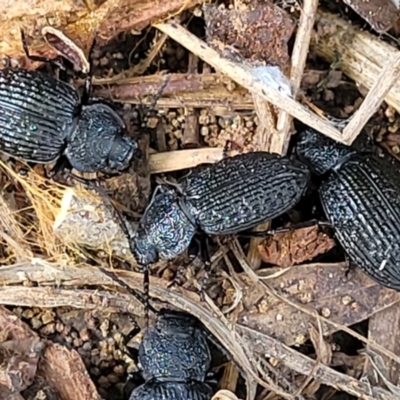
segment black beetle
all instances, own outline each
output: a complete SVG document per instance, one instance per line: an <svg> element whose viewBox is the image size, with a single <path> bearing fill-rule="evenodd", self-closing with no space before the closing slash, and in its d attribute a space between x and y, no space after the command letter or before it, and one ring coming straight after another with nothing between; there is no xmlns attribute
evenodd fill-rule
<svg viewBox="0 0 400 400"><path fill-rule="evenodd" d="M139 361L145 383L133 390L130 396L129 400L209 400L212 396L212 390L207 381L207 377L211 363L211 356L205 332L199 321L187 313L172 311L162 310L154 326L147 330L139 347Z"/></svg>
<svg viewBox="0 0 400 400"><path fill-rule="evenodd" d="M321 202L326 215L330 223L335 230L336 237L352 261L362 269L373 279L380 284L400 291L400 270L398 266L400 259L400 181L399 168L396 161L387 157L381 158L372 153L363 153L354 148L337 142L307 127L299 133L296 151L299 159L309 165L314 172L325 177L319 190Z"/></svg>
<svg viewBox="0 0 400 400"><path fill-rule="evenodd" d="M126 128L120 117L108 105L97 102L86 104L86 93L83 101L74 87L50 75L37 71L31 71L20 68L5 68L0 71L0 150L15 158L35 163L45 164L54 162L64 156L71 166L80 172L119 172L127 168L137 146L136 142L126 135ZM49 61L41 57L29 55L23 34L22 36L27 57L36 61Z"/></svg>
<svg viewBox="0 0 400 400"><path fill-rule="evenodd" d="M203 168L196 168L177 185L158 185L150 202L143 215L137 231L131 236L124 217L115 209L121 222L121 226L129 242L131 251L144 273L144 298L148 311L149 307L149 265L161 259L171 260L177 257L187 249L196 233L203 233L207 235L225 235L243 232L283 214L295 206L302 196L309 184L311 173L307 166L300 161L265 152L252 152L222 159L220 162ZM109 198L99 189L95 188L112 207L113 205ZM120 280L114 274L106 272L112 279L121 284Z"/></svg>
<svg viewBox="0 0 400 400"><path fill-rule="evenodd" d="M161 185L156 188L152 199L141 220L140 227L133 238L131 238L132 250L139 264L147 265L160 259L173 259L186 250L197 231L210 235L226 235L246 231L264 222L280 216L296 205L308 186L310 175L309 169L301 162L266 152L253 152L226 158L215 164L202 168L195 169L176 186Z"/></svg>

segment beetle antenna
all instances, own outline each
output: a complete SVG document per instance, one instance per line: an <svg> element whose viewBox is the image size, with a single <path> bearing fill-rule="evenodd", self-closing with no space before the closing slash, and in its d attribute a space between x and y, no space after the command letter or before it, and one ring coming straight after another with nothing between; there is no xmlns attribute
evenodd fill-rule
<svg viewBox="0 0 400 400"><path fill-rule="evenodd" d="M150 311L157 315L157 312L155 308L151 306L150 302L149 283L149 266L147 265L139 264L139 271L144 275L143 286L144 291L143 296L139 294L123 281L113 272L100 267L101 272L112 279L125 289L144 305L144 315L147 327L149 324L149 311ZM128 241L129 247L132 255L135 256L135 250L133 245L134 241L134 237L132 236L128 227L126 219L123 215L113 203L107 193L101 188L91 182L86 182L87 186L95 190L103 199L106 204L112 207L116 214L120 222L120 226Z"/></svg>

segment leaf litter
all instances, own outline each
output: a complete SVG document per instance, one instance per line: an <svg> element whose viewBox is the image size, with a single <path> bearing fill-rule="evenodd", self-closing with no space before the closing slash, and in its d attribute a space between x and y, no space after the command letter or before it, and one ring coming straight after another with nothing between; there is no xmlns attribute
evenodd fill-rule
<svg viewBox="0 0 400 400"><path fill-rule="evenodd" d="M335 350L335 343L330 341L331 335L341 330L349 332L349 327L397 304L399 295L374 283L357 269L345 279L345 265L340 263L296 265L325 253L335 245L333 239L317 231L315 226L268 238L258 247L264 262L291 268L252 269L247 263L242 248L226 252L214 263L220 268L222 261L234 256L228 267L230 276L216 274L215 287L203 303L191 286L168 289L168 278L151 277L151 294L163 302L196 315L230 355L230 361L247 379L247 399L256 399L257 383L264 389L265 398L304 398L317 392L321 385L331 385L367 399L379 398L380 388L368 387L358 380L364 356L351 357ZM75 308L121 310L135 315L140 329L142 308L133 306L134 301L92 265L121 266L114 253L120 242L113 245L113 235L121 235L109 214L102 208L100 199L78 185L73 190L67 185L49 182L33 169L24 178L2 163L1 177L5 183L3 189L6 200L0 207L14 217L1 220L4 231L0 239L6 244L0 272L3 293L14 291L14 295L0 300L12 306L11 298L30 308L40 305L51 310L62 305ZM21 392L35 379L42 385L37 394L45 387L51 392L58 392L62 399L77 398L101 398L92 381L94 374L89 375L81 353L51 341L58 318L43 326L39 336L21 321L23 310L20 318L12 317L6 328L1 328L0 352L2 359L0 371L0 385ZM252 2L250 6L236 1L237 9L218 9L212 4L205 9L209 42L223 47L232 46L233 51L250 60L262 59L286 69L290 58L288 44L295 27L288 13L272 3ZM88 227L86 223L101 221L99 231L109 228L114 232L97 243L88 243L88 234L76 242L72 240L71 230L55 232L70 216L72 220L81 216L80 227ZM141 290L142 274L114 269L135 290ZM305 355L286 346L305 344L309 339L314 350ZM23 378L15 381L16 362L21 359L26 363ZM239 399L232 391L221 390L213 398L228 400ZM342 75L329 73L332 87L338 85ZM106 336L114 325L110 322L101 324L101 330ZM222 286L227 294L221 312L221 293L215 295ZM265 25L253 23L260 15L267 16ZM346 373L339 373L328 366L343 365ZM23 331L22 338L14 338L11 332ZM386 351L386 357L398 361L397 356ZM195 287L198 275L195 270L192 279ZM374 350L378 348L372 341L365 340ZM9 317L9 311L2 309L0 315ZM39 316L28 320L39 325ZM234 271L240 264L246 273ZM250 28L254 34L246 36L245 31ZM383 368L378 359L375 363L376 368ZM154 266L156 274L161 270L160 266ZM67 208L62 202L70 198ZM87 337L81 326L81 337ZM116 186L125 186L119 180ZM139 199L137 204L146 204Z"/></svg>

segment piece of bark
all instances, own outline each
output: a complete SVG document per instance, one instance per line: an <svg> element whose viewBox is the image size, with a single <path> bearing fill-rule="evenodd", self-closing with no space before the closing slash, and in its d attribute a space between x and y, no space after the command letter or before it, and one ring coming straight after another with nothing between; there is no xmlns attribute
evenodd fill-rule
<svg viewBox="0 0 400 400"><path fill-rule="evenodd" d="M277 65L283 69L287 68L290 57L289 57L287 44L291 37L295 27L294 22L288 13L281 8L272 3L266 2L252 1L249 3L238 3L235 8L227 8L222 5L211 4L204 7L204 16L206 23L206 29L207 41L217 49L223 46L239 54L245 59L252 61L266 62L269 65Z"/></svg>
<svg viewBox="0 0 400 400"><path fill-rule="evenodd" d="M46 379L50 387L59 394L62 400L102 400L96 388L91 380L83 362L76 350L70 350L59 344L49 342L44 354L41 364L43 375Z"/></svg>
<svg viewBox="0 0 400 400"><path fill-rule="evenodd" d="M1 306L0 309L0 399L11 399L13 392L18 393L30 386L36 375L39 360L44 348L44 344L40 339L37 334L30 329L28 325L23 322L14 314Z"/></svg>
<svg viewBox="0 0 400 400"><path fill-rule="evenodd" d="M335 246L335 241L326 234L319 231L318 226L312 226L274 235L266 238L259 246L260 255L263 261L281 267L289 267L313 259L318 255L326 253Z"/></svg>
<svg viewBox="0 0 400 400"><path fill-rule="evenodd" d="M254 109L252 97L247 90L240 86L236 85L229 79L217 73L204 73L202 74L169 74L170 78L157 102L157 106L161 108L181 108L183 103L186 107L203 108L212 107L213 111L218 115L219 109L225 110L222 115L226 115L228 111L233 111L237 109L244 110L250 110ZM151 95L155 94L165 78L161 74L121 79L93 79L94 95L116 101L126 102L134 104L150 104L152 101Z"/></svg>
<svg viewBox="0 0 400 400"><path fill-rule="evenodd" d="M38 54L52 58L56 55L55 51L46 45L45 41L41 34L41 29L49 25L60 30L80 47L87 54L96 31L98 44L104 43L124 31L139 31L151 24L168 16L202 3L202 0L171 0L167 1L159 0L110 0L98 1L94 0L80 1L71 0L50 2L46 0L24 0L20 1L0 1L0 31L2 39L0 43L0 57L6 56L17 60L23 64L27 61L21 45L20 28L24 30L29 40L29 47L32 54Z"/></svg>
<svg viewBox="0 0 400 400"><path fill-rule="evenodd" d="M369 23L374 30L379 33L384 33L391 29L397 22L400 16L397 8L391 0L342 0L358 14Z"/></svg>
<svg viewBox="0 0 400 400"><path fill-rule="evenodd" d="M36 375L39 359L44 348L44 343L37 337L31 337L23 340L11 340L1 343L0 344L0 387L4 388L11 392L20 392L28 388L32 383ZM7 328L12 330L12 326Z"/></svg>
<svg viewBox="0 0 400 400"><path fill-rule="evenodd" d="M396 304L375 314L369 319L368 330L368 338L396 354L400 354L400 304ZM400 367L398 363L394 362L391 358L384 355L380 355L382 358L386 372L384 372L389 382L396 386L400 383ZM376 383L384 383L377 374L374 367L370 363L368 366L368 373L370 381Z"/></svg>
<svg viewBox="0 0 400 400"><path fill-rule="evenodd" d="M316 54L330 63L334 63L338 62L338 66L345 74L356 82L360 86L370 89L378 79L379 74L385 66L388 60L392 59L398 54L398 50L368 32L358 30L350 24L337 16L328 12L319 11L316 20L316 26L317 34L311 45ZM397 82L389 91L384 99L385 102L400 112L400 82Z"/></svg>

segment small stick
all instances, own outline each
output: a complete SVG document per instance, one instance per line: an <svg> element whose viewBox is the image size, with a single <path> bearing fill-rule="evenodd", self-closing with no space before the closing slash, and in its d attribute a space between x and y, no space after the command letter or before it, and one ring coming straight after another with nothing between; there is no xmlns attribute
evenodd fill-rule
<svg viewBox="0 0 400 400"><path fill-rule="evenodd" d="M207 163L214 163L220 161L223 157L224 148L215 148L205 147L207 148L192 149L172 151L152 154L149 157L149 172L152 174L156 174L192 168L200 164Z"/></svg>
<svg viewBox="0 0 400 400"><path fill-rule="evenodd" d="M356 111L343 131L343 137L346 142L350 144L354 141L372 116L378 110L386 96L393 86L400 78L400 52L389 60L378 76L376 81L368 93L358 110Z"/></svg>
<svg viewBox="0 0 400 400"><path fill-rule="evenodd" d="M163 92L162 97L157 101L158 107L169 108L181 108L183 104L187 107L198 108L204 108L211 107L216 115L218 112L218 108L222 108L226 112L236 110L254 110L252 95L248 91L240 86L236 86L232 88L231 80L217 73L206 72L202 74L169 74L170 80ZM116 79L112 78L100 79L93 78L94 94L99 97L110 99L117 102L125 102L133 104L149 104L151 100L149 98L149 93L155 93L165 77L159 74L141 77L125 78ZM83 80L76 80L77 87L83 85Z"/></svg>
<svg viewBox="0 0 400 400"><path fill-rule="evenodd" d="M295 99L296 99L300 86L309 50L312 32L319 1L317 0L305 0L301 12L301 14L293 51L291 57L291 68L290 77L292 92ZM291 115L284 111L281 111L278 117L277 125L278 135L274 135L272 138L272 147L281 148L284 154L286 154L290 136L289 135L292 119Z"/></svg>
<svg viewBox="0 0 400 400"><path fill-rule="evenodd" d="M185 148L197 148L199 145L199 132L198 111L191 107L185 107L185 126L182 141L182 146ZM193 74L197 73L198 65L198 57L191 53L190 52L189 57L188 73Z"/></svg>

